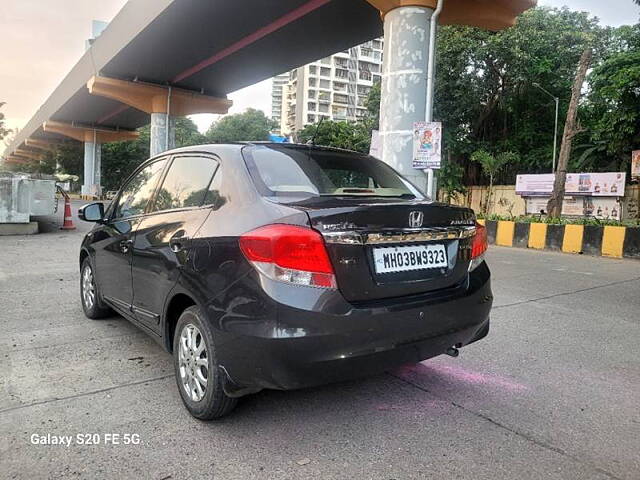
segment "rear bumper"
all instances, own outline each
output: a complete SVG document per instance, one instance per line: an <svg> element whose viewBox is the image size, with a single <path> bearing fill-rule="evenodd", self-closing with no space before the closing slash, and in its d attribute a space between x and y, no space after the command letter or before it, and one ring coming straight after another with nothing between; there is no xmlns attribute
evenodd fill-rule
<svg viewBox="0 0 640 480"><path fill-rule="evenodd" d="M273 328L266 328L263 322L252 332L245 321L241 332L220 332L218 350L219 362L227 376L227 392L236 397L265 388L280 389L297 389L379 373L402 364L414 363L442 354L451 346L463 346L483 338L489 332L489 317L492 301L489 270L483 263L460 285L437 294L409 297L364 305L353 305L345 301L339 293L305 288L316 296L314 302L300 293L301 288L294 287L298 297L283 294L282 285L260 285L271 300L264 303L264 309L278 316Z"/></svg>

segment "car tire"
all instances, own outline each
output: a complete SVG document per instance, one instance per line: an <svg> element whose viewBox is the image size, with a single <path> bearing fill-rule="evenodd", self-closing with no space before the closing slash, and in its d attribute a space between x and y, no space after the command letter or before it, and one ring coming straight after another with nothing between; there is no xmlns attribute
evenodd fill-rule
<svg viewBox="0 0 640 480"><path fill-rule="evenodd" d="M80 294L82 306L85 316L91 319L99 319L114 315L113 310L106 305L102 299L95 278L93 267L88 256L82 263L80 273Z"/></svg>
<svg viewBox="0 0 640 480"><path fill-rule="evenodd" d="M192 416L201 420L212 420L223 416L231 412L237 404L237 399L227 396L223 388L222 378L218 366L212 331L198 307L193 306L186 309L179 318L176 326L173 344L174 367L177 385L184 404Z"/></svg>

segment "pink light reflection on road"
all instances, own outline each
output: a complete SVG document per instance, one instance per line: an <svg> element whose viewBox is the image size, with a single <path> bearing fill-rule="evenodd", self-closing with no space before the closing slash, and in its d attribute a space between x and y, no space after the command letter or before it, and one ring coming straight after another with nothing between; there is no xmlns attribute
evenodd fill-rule
<svg viewBox="0 0 640 480"><path fill-rule="evenodd" d="M415 365L408 365L400 368L395 371L397 375L405 380L409 381L412 375L417 375L431 377L428 381L435 383L440 381L463 382L468 384L484 386L490 388L497 388L508 391L512 393L520 393L528 390L530 388L523 384L515 382L503 376L487 372L476 372L460 366L431 363L428 364L420 363Z"/></svg>

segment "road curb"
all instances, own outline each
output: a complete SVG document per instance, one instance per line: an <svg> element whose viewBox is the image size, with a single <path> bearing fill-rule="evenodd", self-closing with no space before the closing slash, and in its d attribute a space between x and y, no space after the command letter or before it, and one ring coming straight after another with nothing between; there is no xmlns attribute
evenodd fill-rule
<svg viewBox="0 0 640 480"><path fill-rule="evenodd" d="M479 220L487 229L489 243L501 246L557 251L566 253L595 255L616 258L631 258L640 259L640 227L581 225L561 225L541 223L522 223L511 221L501 221Z"/></svg>

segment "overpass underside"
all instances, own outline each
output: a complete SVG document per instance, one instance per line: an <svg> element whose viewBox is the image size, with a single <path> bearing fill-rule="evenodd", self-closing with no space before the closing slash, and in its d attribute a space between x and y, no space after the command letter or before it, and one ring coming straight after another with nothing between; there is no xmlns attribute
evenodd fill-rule
<svg viewBox="0 0 640 480"><path fill-rule="evenodd" d="M100 184L100 143L135 138L135 128L151 123L151 150L153 155L171 147L173 117L197 113L226 113L230 105L226 94L382 35L383 27L388 38L384 52L381 135L389 135L388 148L383 149L383 159L406 174L411 174L408 136L413 121L424 120L425 77L428 54L429 22L438 0L130 0L97 39L5 151L4 158L20 163L38 159L53 143L70 138L85 143L85 175L83 191L89 193ZM517 14L535 4L535 0L445 0L443 23L463 23L491 29L506 28Z"/></svg>
<svg viewBox="0 0 640 480"><path fill-rule="evenodd" d="M43 132L41 124L49 120L107 129L134 129L150 123L149 114L116 100L90 94L86 84L94 75L173 87L212 97L225 98L227 94L301 65L382 35L382 24L379 12L364 0L245 0L239 1L209 0L134 0L128 2L21 132L9 149L10 153L28 138L59 138L59 134Z"/></svg>

